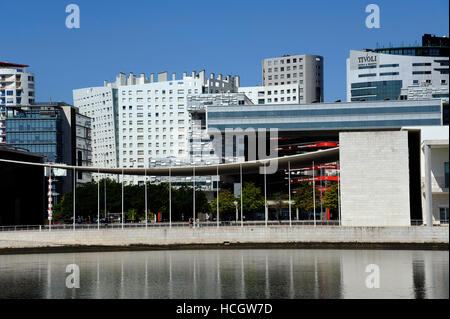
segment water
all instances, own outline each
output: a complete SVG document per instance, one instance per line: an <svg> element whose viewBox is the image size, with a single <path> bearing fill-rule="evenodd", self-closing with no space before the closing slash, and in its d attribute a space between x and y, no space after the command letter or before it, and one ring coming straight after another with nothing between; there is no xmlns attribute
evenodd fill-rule
<svg viewBox="0 0 450 319"><path fill-rule="evenodd" d="M15 255L0 255L0 298L276 298L449 298L449 251L385 250L258 249L254 250L195 250L83 253ZM80 270L80 289L70 289L66 287L66 267L70 264L77 264ZM375 263L379 268L379 288L366 288L366 278L374 274L366 272L366 266Z"/></svg>

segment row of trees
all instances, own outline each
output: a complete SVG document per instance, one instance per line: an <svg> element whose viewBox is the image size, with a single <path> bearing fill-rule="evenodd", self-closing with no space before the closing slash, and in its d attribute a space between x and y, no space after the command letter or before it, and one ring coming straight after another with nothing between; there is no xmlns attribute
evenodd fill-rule
<svg viewBox="0 0 450 319"><path fill-rule="evenodd" d="M95 183L79 185L76 190L76 207L77 217L80 216L84 219L97 216L98 208L98 187L100 191L100 204L101 216L104 217L105 213L104 201L106 184L106 213L120 214L122 210L122 184L110 179L105 179ZM145 185L124 185L124 211L128 220L145 220ZM152 219L154 214L161 213L164 220L168 220L169 208L169 185L165 183L159 184L153 184L147 183L147 200L148 218ZM185 185L180 187L172 188L172 221L186 221L192 216L193 206L193 188ZM260 188L251 183L245 183L242 192L243 196L242 202L245 215L264 211L264 197ZM240 194L237 199L231 191L225 189L219 192L219 204L220 220L235 219L236 208L240 212L241 202ZM313 212L313 191L311 183L301 183L292 197L293 202L293 208L297 208L303 213ZM54 212L55 221L61 221L71 219L73 212L73 193L66 193L59 204L55 205ZM217 198L209 202L204 191L196 188L196 213L207 213L215 217L217 206ZM337 211L337 185L331 183L324 194L323 205L333 211ZM271 196L276 202L275 209L280 212L286 206L287 194L283 195L282 193ZM320 207L320 198L316 192L316 207Z"/></svg>
<svg viewBox="0 0 450 319"><path fill-rule="evenodd" d="M104 203L105 193L105 182L106 184L106 212L109 214L119 214L122 210L122 184L110 179L104 179L96 183L79 185L76 190L76 214L84 219L88 217L96 217L98 210L98 186L100 189L100 204L101 216L104 217L105 211ZM145 185L124 185L124 211L128 220L145 220ZM165 183L159 184L153 184L147 183L147 202L148 218L152 219L155 214L160 213L164 216L168 216L169 208L169 185ZM187 220L192 216L193 198L193 187L183 186L178 188L172 188L172 216L173 220ZM54 211L55 220L66 220L71 218L73 214L73 193L71 192L64 195L60 203L56 205ZM196 212L209 212L209 205L206 195L203 191L196 189Z"/></svg>

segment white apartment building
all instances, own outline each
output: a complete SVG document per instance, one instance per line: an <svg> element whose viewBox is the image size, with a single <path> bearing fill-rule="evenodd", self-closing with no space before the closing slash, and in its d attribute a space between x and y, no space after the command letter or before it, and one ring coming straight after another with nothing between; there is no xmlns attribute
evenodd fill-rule
<svg viewBox="0 0 450 319"><path fill-rule="evenodd" d="M93 140L93 163L99 165L104 164L105 153L109 151L106 164L111 167L148 167L162 165L183 165L191 162L190 149L190 141L192 134L191 114L187 108L187 96L214 93L227 93L236 92L239 85L239 77L225 76L212 74L206 78L204 70L198 73L194 71L190 75L183 73L182 79L177 79L174 72L170 81L167 72L158 73L156 82L153 72L147 79L143 73L138 77L131 73L128 77L121 73L117 76L115 83L105 83L103 87L74 90L74 105L80 108L80 112L93 118L92 132ZM125 181L132 183L144 182L144 178L136 176L126 176Z"/></svg>
<svg viewBox="0 0 450 319"><path fill-rule="evenodd" d="M308 103L323 102L323 71L324 73L323 57L315 55L286 55L281 57L269 58L263 60L262 65L262 79L263 86L279 86L296 84L301 92L299 96L303 97L295 103Z"/></svg>
<svg viewBox="0 0 450 319"><path fill-rule="evenodd" d="M238 88L238 92L243 93L248 97L252 104L291 104L301 104L305 103L304 88L296 84L290 84L263 86L241 87Z"/></svg>
<svg viewBox="0 0 450 319"><path fill-rule="evenodd" d="M449 73L449 58L438 56L423 56L380 53L369 50L360 50L362 51L350 50L350 56L347 60L347 102L354 101L360 101L408 99L426 98L428 93L419 88L431 88L430 95L434 98L448 97ZM405 54L413 54L412 49L411 52L405 52ZM434 89L435 96L432 95Z"/></svg>
<svg viewBox="0 0 450 319"><path fill-rule="evenodd" d="M5 122L6 106L16 105L17 106L35 104L35 93L34 74L27 71L28 64L26 65L4 62L0 62L0 143L4 143L6 140L6 134L5 130L6 126Z"/></svg>
<svg viewBox="0 0 450 319"><path fill-rule="evenodd" d="M196 165L210 165L220 163L222 163L222 154L216 154L217 151L214 146L214 142L211 138L211 135L215 132L208 131L207 126L206 112L208 106L228 106L249 105L253 105L252 101L243 93L215 93L211 94L207 94L188 96L187 99L187 104L188 110L191 114L192 130L192 135L190 139L190 163ZM236 159L225 159L228 161L233 161Z"/></svg>
<svg viewBox="0 0 450 319"><path fill-rule="evenodd" d="M177 80L174 72L172 75L172 79L168 81L166 72L158 74L158 81L154 83L152 74L149 83L122 86L118 86L118 100L119 108L118 112L119 160L120 166L127 167L148 167L167 162L175 164L190 163L190 141L193 133L192 129L191 114L187 108L187 96L192 95L199 95L207 93L236 92L239 82L239 77L235 77L218 75L217 77L212 73L209 77L205 77L205 70L198 73L194 72L189 76L184 72L181 79ZM129 177L130 181L134 182L143 181L142 177ZM131 79L132 84L134 75L130 75Z"/></svg>
<svg viewBox="0 0 450 319"><path fill-rule="evenodd" d="M115 168L118 164L117 141L117 91L115 83L105 83L105 87L95 87L73 90L73 94L74 106L79 108L80 113L92 118L91 134L92 144L92 166L98 166Z"/></svg>

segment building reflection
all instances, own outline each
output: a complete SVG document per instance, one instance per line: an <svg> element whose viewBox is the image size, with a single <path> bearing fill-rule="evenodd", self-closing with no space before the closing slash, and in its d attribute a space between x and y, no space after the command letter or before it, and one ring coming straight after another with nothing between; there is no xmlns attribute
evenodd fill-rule
<svg viewBox="0 0 450 319"><path fill-rule="evenodd" d="M387 298L448 298L448 252L442 251L373 250L258 249L254 250L202 250L91 253L71 254L3 255L0 259L0 298L224 298ZM80 267L80 289L70 289L65 286L67 275L65 268L73 262ZM380 270L380 287L372 290L366 286L366 267L370 264L377 264Z"/></svg>

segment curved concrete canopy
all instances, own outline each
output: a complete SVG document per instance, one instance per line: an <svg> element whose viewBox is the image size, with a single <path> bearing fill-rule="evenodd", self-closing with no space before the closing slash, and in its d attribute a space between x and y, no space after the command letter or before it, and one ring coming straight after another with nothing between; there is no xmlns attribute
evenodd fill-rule
<svg viewBox="0 0 450 319"><path fill-rule="evenodd" d="M75 168L77 171L94 173L117 174L132 175L163 176L169 176L169 169L172 176L192 176L195 168L195 176L205 176L216 175L218 167L220 175L228 175L239 174L241 165L244 174L254 173L258 173L260 167L264 167L265 163L269 167L270 163L277 162L278 170L288 168L288 163L291 162L291 168L301 167L311 164L313 160L317 164L322 164L337 161L339 158L339 147L335 148L313 152L261 160L233 163L213 165L197 166L183 166L163 167L141 168L110 168L78 166L71 166L62 164L40 163L34 163L0 159L0 162L6 162L19 164L58 168L71 170Z"/></svg>

